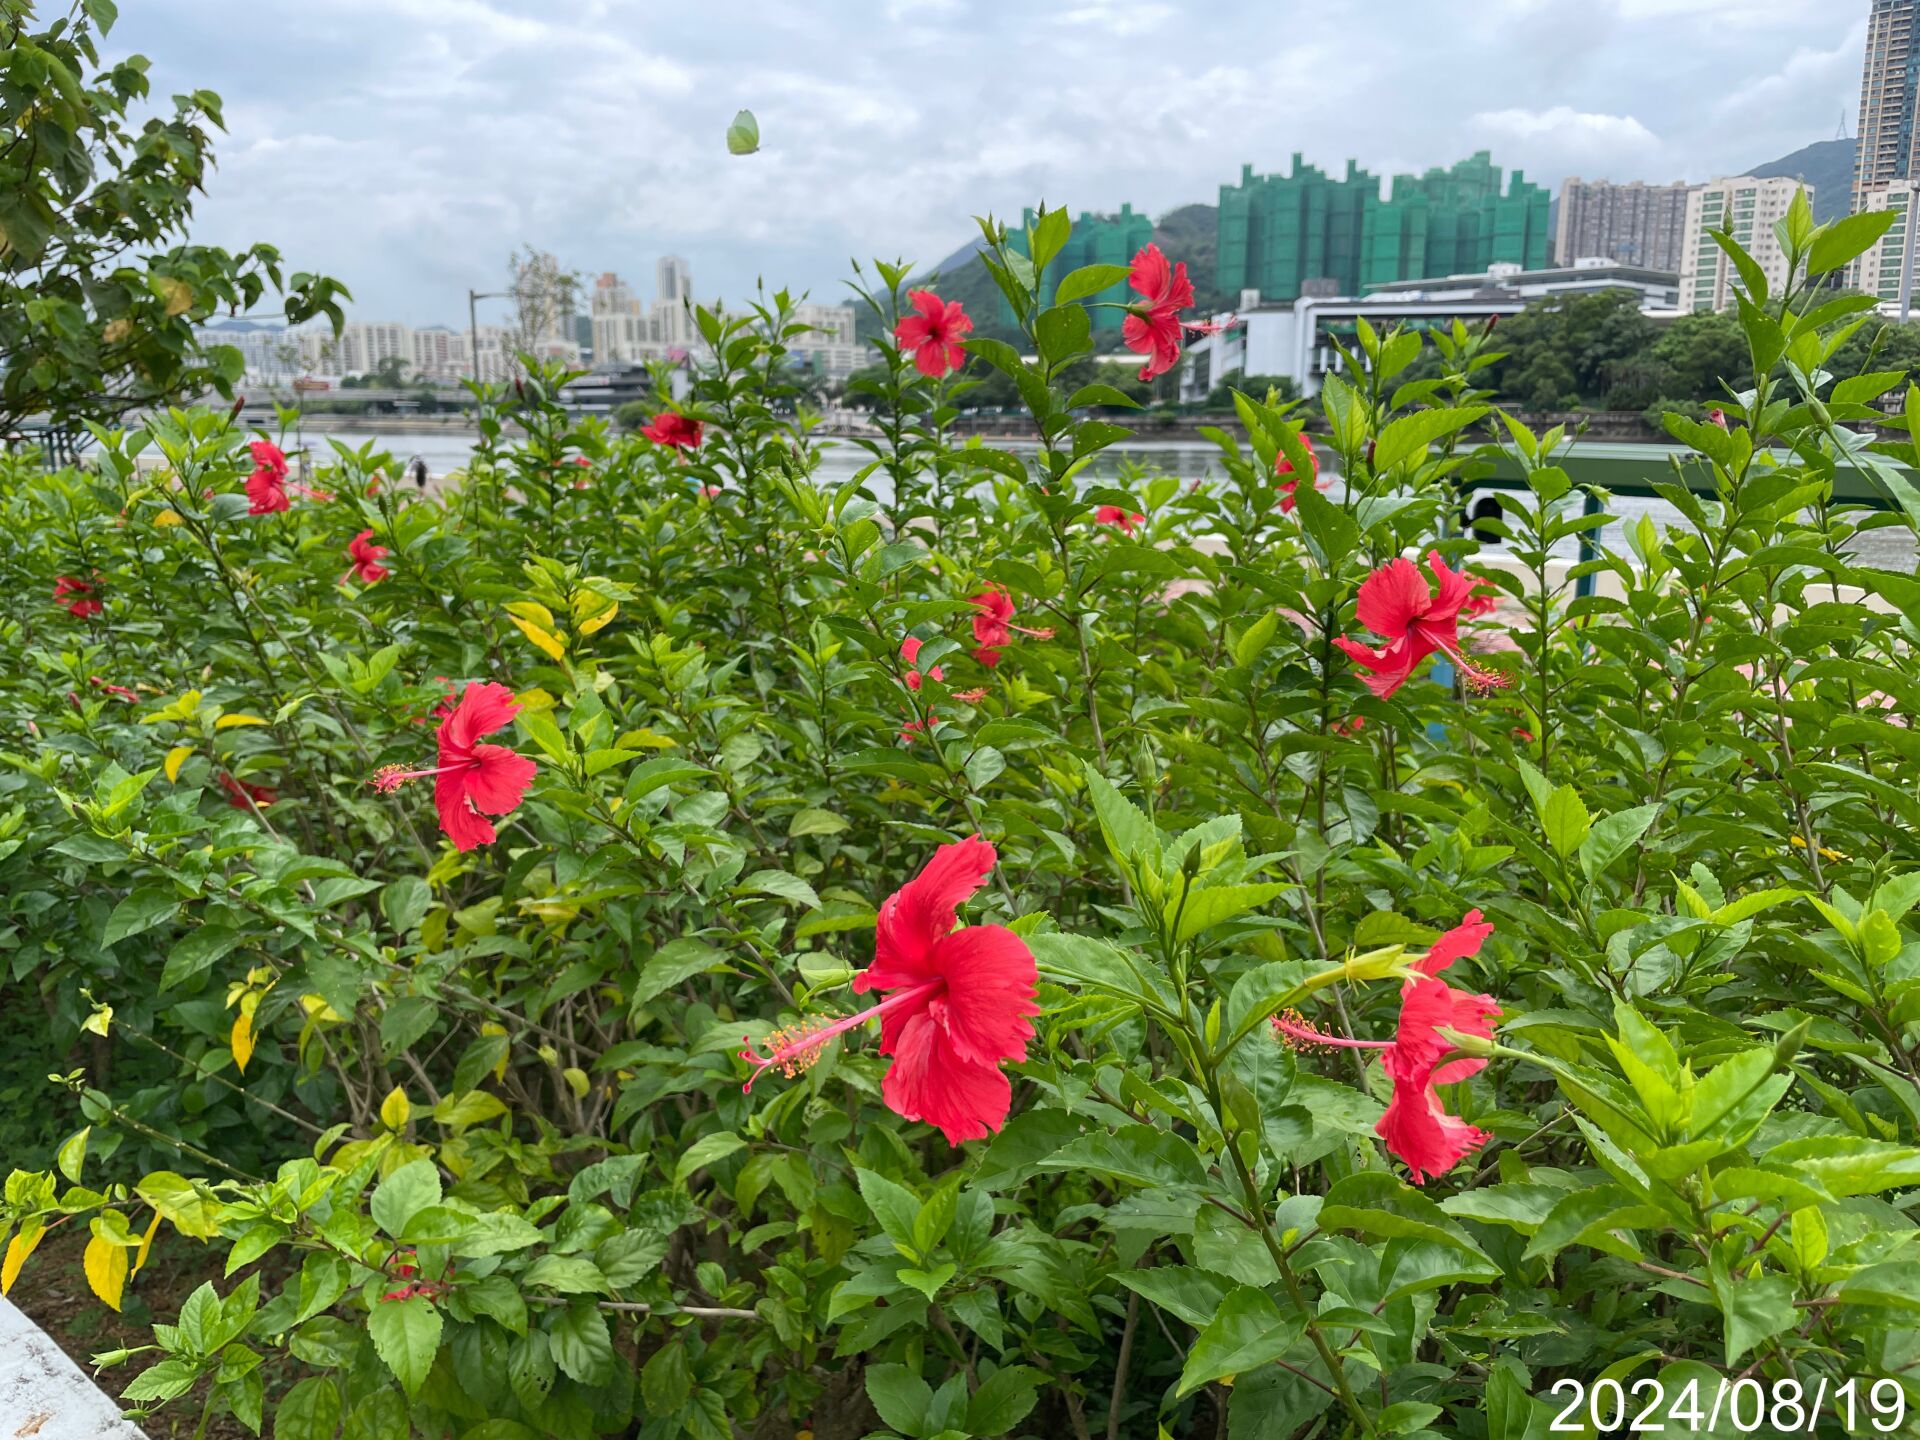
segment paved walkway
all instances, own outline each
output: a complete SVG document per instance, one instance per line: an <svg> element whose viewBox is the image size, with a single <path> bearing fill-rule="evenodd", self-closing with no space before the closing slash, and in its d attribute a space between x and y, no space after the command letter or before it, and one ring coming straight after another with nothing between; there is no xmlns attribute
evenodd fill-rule
<svg viewBox="0 0 1920 1440"><path fill-rule="evenodd" d="M146 1440L141 1430L120 1418L120 1407L91 1380L34 1322L8 1301L0 1300L0 1440Z"/></svg>

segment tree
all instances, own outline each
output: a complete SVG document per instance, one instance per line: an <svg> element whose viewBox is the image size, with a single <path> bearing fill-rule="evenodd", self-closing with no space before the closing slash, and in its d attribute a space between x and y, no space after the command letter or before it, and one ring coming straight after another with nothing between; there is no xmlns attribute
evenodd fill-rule
<svg viewBox="0 0 1920 1440"><path fill-rule="evenodd" d="M329 278L303 273L283 276L279 252L264 244L239 252L185 243L194 203L212 163L213 132L222 128L220 98L205 89L174 97L171 115L134 123L128 109L148 96L147 60L137 56L102 64L98 47L117 16L113 0L76 0L61 18L40 26L32 0L0 0L6 42L0 49L0 158L0 426L45 413L61 423L105 419L211 388L226 397L244 369L237 348L199 343L194 327L216 313L248 310L270 290L281 295L289 323L324 314L339 328L344 288Z"/></svg>
<svg viewBox="0 0 1920 1440"><path fill-rule="evenodd" d="M1618 367L1641 356L1653 342L1654 326L1638 309L1638 297L1629 291L1603 291L1549 299L1534 304L1500 325L1495 341L1506 357L1488 370L1489 382L1503 399L1526 408L1559 409L1600 402L1606 395Z"/></svg>
<svg viewBox="0 0 1920 1440"><path fill-rule="evenodd" d="M562 323L574 314L580 286L579 272L564 269L553 254L529 245L509 258L510 282L509 291L514 307L508 338L511 351L530 352L542 343L562 337Z"/></svg>

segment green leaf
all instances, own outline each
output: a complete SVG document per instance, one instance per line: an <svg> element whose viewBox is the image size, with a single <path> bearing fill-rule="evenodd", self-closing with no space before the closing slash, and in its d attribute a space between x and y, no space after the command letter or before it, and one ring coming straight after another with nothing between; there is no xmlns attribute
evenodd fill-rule
<svg viewBox="0 0 1920 1440"><path fill-rule="evenodd" d="M1154 1267L1117 1272L1114 1278L1187 1324L1200 1328L1210 1323L1225 1296L1236 1285L1232 1279L1200 1268L1180 1265L1160 1265Z"/></svg>
<svg viewBox="0 0 1920 1440"><path fill-rule="evenodd" d="M310 1377L300 1381L287 1391L275 1407L273 1440L334 1440L342 1415L342 1405L337 1383L330 1377Z"/></svg>
<svg viewBox="0 0 1920 1440"><path fill-rule="evenodd" d="M61 1174L72 1184L79 1184L88 1146L91 1126L83 1128L60 1145L56 1157L56 1163Z"/></svg>
<svg viewBox="0 0 1920 1440"><path fill-rule="evenodd" d="M1366 1171L1338 1180L1329 1190L1317 1222L1323 1230L1350 1229L1371 1237L1422 1239L1452 1246L1484 1260L1485 1256L1463 1228L1446 1214L1436 1203L1383 1171Z"/></svg>
<svg viewBox="0 0 1920 1440"><path fill-rule="evenodd" d="M396 1170L380 1183L369 1202L368 1210L374 1220L390 1237L399 1238L414 1215L430 1206L439 1205L442 1194L439 1172L433 1161L424 1158L412 1161Z"/></svg>
<svg viewBox="0 0 1920 1440"><path fill-rule="evenodd" d="M1206 1169L1192 1143L1180 1136L1145 1125L1130 1125L1110 1133L1100 1132L1078 1138L1036 1164L1035 1168L1048 1171L1081 1171L1104 1175L1146 1186L1205 1186Z"/></svg>
<svg viewBox="0 0 1920 1440"><path fill-rule="evenodd" d="M189 982L241 944L245 937L228 927L219 925L204 925L183 937L171 950L162 971L159 984L163 991Z"/></svg>
<svg viewBox="0 0 1920 1440"><path fill-rule="evenodd" d="M687 1149L680 1157L675 1166L673 1177L675 1186L684 1186L694 1173L746 1147L746 1141L731 1132L720 1132L702 1137Z"/></svg>
<svg viewBox="0 0 1920 1440"><path fill-rule="evenodd" d="M604 1385L613 1375L614 1354L605 1315L591 1301L575 1301L559 1315L547 1333L548 1343L554 1362L562 1372L585 1386Z"/></svg>
<svg viewBox="0 0 1920 1440"><path fill-rule="evenodd" d="M1068 273L1060 282L1053 297L1056 304L1064 304L1096 295L1126 282L1131 274L1130 267L1116 264L1093 264L1080 267Z"/></svg>
<svg viewBox="0 0 1920 1440"><path fill-rule="evenodd" d="M882 1229L901 1248L903 1255L916 1256L921 1253L915 1242L915 1225L921 1202L914 1194L898 1184L867 1169L857 1169L855 1173L860 1192Z"/></svg>
<svg viewBox="0 0 1920 1440"><path fill-rule="evenodd" d="M1578 843L1578 855L1583 870L1590 879L1598 878L1618 858L1634 847L1659 814L1662 807L1657 804L1648 804L1608 815L1593 825Z"/></svg>
<svg viewBox="0 0 1920 1440"><path fill-rule="evenodd" d="M404 1300L377 1300L369 1314L368 1331L376 1351L410 1397L417 1395L425 1381L439 1347L442 1323L438 1310L426 1298L415 1297Z"/></svg>
<svg viewBox="0 0 1920 1440"><path fill-rule="evenodd" d="M921 1377L902 1364L880 1364L867 1367L865 1379L866 1393L884 1424L908 1436L922 1436L927 1414L933 1399L932 1389Z"/></svg>
<svg viewBox="0 0 1920 1440"><path fill-rule="evenodd" d="M1036 1368L1020 1365L1008 1365L996 1370L973 1394L968 1404L966 1428L969 1435L981 1437L993 1437L1005 1434L1021 1422L1034 1408L1044 1374Z"/></svg>
<svg viewBox="0 0 1920 1440"><path fill-rule="evenodd" d="M744 109L737 112L726 133L726 141L729 152L735 156L755 153L760 147L760 132L756 118L751 111Z"/></svg>
<svg viewBox="0 0 1920 1440"><path fill-rule="evenodd" d="M1372 464L1375 471L1383 474L1408 459L1424 453L1429 445L1476 423L1491 411L1485 405L1472 407L1418 410L1391 421L1381 429L1375 441Z"/></svg>
<svg viewBox="0 0 1920 1440"><path fill-rule="evenodd" d="M1264 1366L1283 1356L1305 1330L1305 1316L1298 1313L1283 1316L1271 1298L1262 1291L1243 1284L1230 1292L1196 1339L1181 1374L1175 1397L1183 1397L1206 1384Z"/></svg>
<svg viewBox="0 0 1920 1440"><path fill-rule="evenodd" d="M109 916L101 940L102 945L111 947L122 940L144 932L168 920L178 911L180 903L171 887L145 886L133 891L119 902Z"/></svg>
<svg viewBox="0 0 1920 1440"><path fill-rule="evenodd" d="M1799 1318L1794 1302L1795 1288L1791 1278L1780 1273L1757 1276L1743 1276L1730 1280L1719 1291L1725 1323L1726 1364L1733 1367L1756 1346L1793 1326Z"/></svg>
<svg viewBox="0 0 1920 1440"><path fill-rule="evenodd" d="M1813 239L1808 254L1809 277L1837 270L1870 248L1889 230L1903 212L1891 209L1878 209L1845 216L1823 226Z"/></svg>
<svg viewBox="0 0 1920 1440"><path fill-rule="evenodd" d="M1542 821L1545 834L1554 851L1562 858L1569 856L1584 842L1591 825L1589 813L1578 792L1570 785L1562 785L1552 792L1543 809Z"/></svg>
<svg viewBox="0 0 1920 1440"><path fill-rule="evenodd" d="M702 941L688 937L679 937L665 944L641 967L628 1001L635 1009L650 1003L666 992L701 974L722 968L727 964L726 952Z"/></svg>

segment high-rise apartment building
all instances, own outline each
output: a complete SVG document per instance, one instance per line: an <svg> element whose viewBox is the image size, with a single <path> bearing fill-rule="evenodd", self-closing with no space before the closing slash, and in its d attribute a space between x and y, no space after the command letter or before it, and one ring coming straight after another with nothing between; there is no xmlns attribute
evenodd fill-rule
<svg viewBox="0 0 1920 1440"><path fill-rule="evenodd" d="M1680 268L1680 308L1697 311L1729 309L1738 275L1710 232L1725 227L1762 269L1772 290L1785 286L1788 276L1788 260L1774 230L1802 185L1795 179L1742 176L1718 179L1693 189L1689 194Z"/></svg>
<svg viewBox="0 0 1920 1440"><path fill-rule="evenodd" d="M1574 176L1565 181L1560 196L1554 249L1557 263L1564 266L1585 258L1603 258L1652 270L1678 272L1689 188L1684 182L1662 185L1584 181Z"/></svg>
<svg viewBox="0 0 1920 1440"><path fill-rule="evenodd" d="M1123 204L1118 214L1098 215L1084 211L1072 225L1066 245L1048 268L1041 303L1052 304L1053 291L1059 280L1076 269L1095 264L1127 266L1136 252L1152 241L1154 228L1150 217L1133 212L1130 204ZM1121 330L1125 314L1116 308L1091 308L1089 314L1094 332ZM1008 238L1015 249L1026 254L1027 233L1038 217L1032 209L1025 210L1022 227ZM1098 302L1129 299L1124 283L1087 298ZM1002 319L1011 320L1011 310L1002 299Z"/></svg>
<svg viewBox="0 0 1920 1440"><path fill-rule="evenodd" d="M853 306L805 303L794 306L794 322L810 327L808 332L791 337L787 342L790 352L805 359L816 373L830 380L843 380L860 367L863 357L856 336L856 318Z"/></svg>
<svg viewBox="0 0 1920 1440"><path fill-rule="evenodd" d="M678 303L692 298L690 268L687 261L678 256L666 256L659 259L656 266L657 294L660 301Z"/></svg>
<svg viewBox="0 0 1920 1440"><path fill-rule="evenodd" d="M1920 175L1920 166L1916 166L1916 89L1920 82L1920 53L1915 52L1918 0L1871 0L1862 82L1854 186L1854 210L1861 210L1867 192Z"/></svg>
<svg viewBox="0 0 1920 1440"><path fill-rule="evenodd" d="M1920 184L1907 180L1871 188L1856 199L1856 213L1886 209L1896 211L1896 217L1888 231L1861 255L1854 265L1850 283L1862 291L1884 301L1899 300L1902 269L1909 238L1909 220ZM1913 272L1908 272L1910 298L1920 287Z"/></svg>
<svg viewBox="0 0 1920 1440"><path fill-rule="evenodd" d="M1394 177L1385 197L1376 178L1350 161L1342 178L1334 178L1295 155L1289 174L1261 176L1244 166L1239 184L1221 186L1218 219L1218 289L1227 294L1257 289L1263 300L1290 300L1306 294L1362 295L1368 287L1423 276L1483 271L1496 264L1538 269L1547 263L1549 194L1515 170L1509 184L1485 150L1448 168Z"/></svg>

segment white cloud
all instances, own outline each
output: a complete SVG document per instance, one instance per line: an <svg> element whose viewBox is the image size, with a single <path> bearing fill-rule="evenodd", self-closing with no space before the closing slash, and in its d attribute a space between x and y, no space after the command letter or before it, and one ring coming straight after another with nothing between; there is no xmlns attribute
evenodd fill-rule
<svg viewBox="0 0 1920 1440"><path fill-rule="evenodd" d="M232 0L169 0L165 6L126 6L112 49L147 53L159 96L203 85L225 94L230 131L198 216L198 239L232 245L270 239L293 267L328 270L356 290L359 311L423 323L464 312L464 288L493 282L516 244L537 242L584 271L619 270L645 288L657 254L686 254L700 294L744 295L756 278L835 295L851 254L938 260L971 236L975 213L1015 217L1026 203L1108 211L1127 201L1150 214L1215 196L1246 164L1283 172L1293 152L1336 174L1351 156L1376 176L1449 164L1478 149L1544 183L1572 174L1658 180L1726 173L1830 136L1839 110L1857 104L1860 33L1857 4L1838 30L1831 0L1486 0L1465 12L1419 0L1074 0L1057 7L963 0L816 0L805 7L727 0L672 7L634 0L250 0L245 28L232 25ZM740 107L760 117L763 152L733 160L721 137Z"/></svg>

